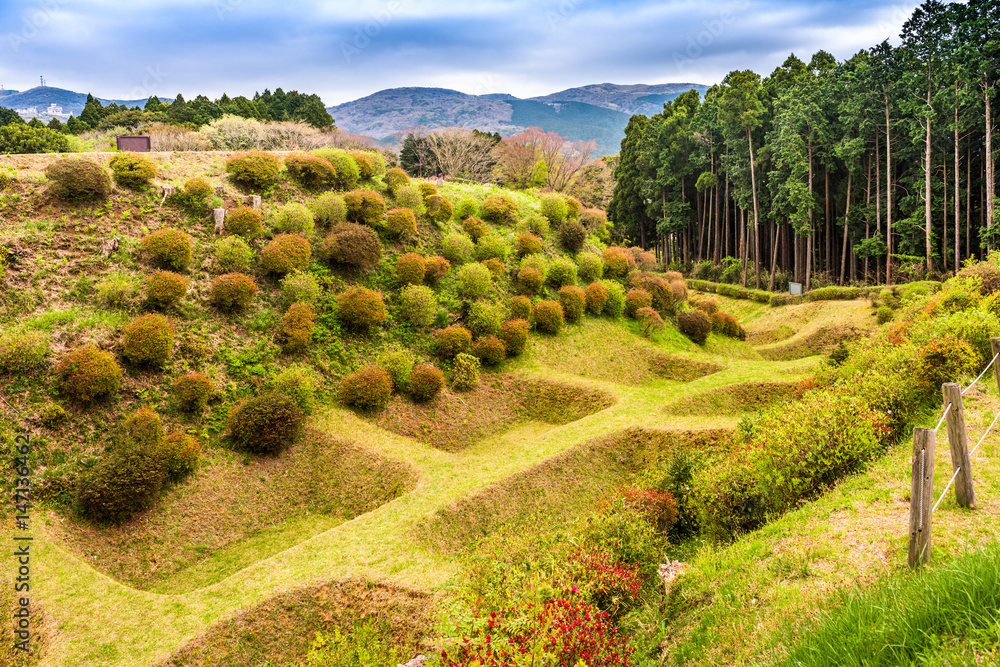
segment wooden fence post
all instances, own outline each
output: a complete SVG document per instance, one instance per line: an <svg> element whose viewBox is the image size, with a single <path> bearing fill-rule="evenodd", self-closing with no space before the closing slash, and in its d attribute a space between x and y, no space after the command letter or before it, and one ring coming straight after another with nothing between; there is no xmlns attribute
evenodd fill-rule
<svg viewBox="0 0 1000 667"><path fill-rule="evenodd" d="M992 337L990 340L991 350L995 356L1000 354L1000 337ZM998 363L995 363L993 367L994 373L998 388L1000 391L1000 359L997 359Z"/></svg>
<svg viewBox="0 0 1000 667"><path fill-rule="evenodd" d="M968 445L968 440L960 385L956 383L944 383L942 387L945 409L950 403L951 407L947 415L947 429L952 462L954 471L959 468L955 482L956 499L960 507L975 508L975 499Z"/></svg>
<svg viewBox="0 0 1000 667"><path fill-rule="evenodd" d="M933 429L914 428L909 526L910 534L909 542L908 563L910 568L916 568L929 561L931 549L931 528L933 493L935 433Z"/></svg>
<svg viewBox="0 0 1000 667"><path fill-rule="evenodd" d="M260 195L250 195L248 198L248 202L254 210L260 211L262 198Z"/></svg>

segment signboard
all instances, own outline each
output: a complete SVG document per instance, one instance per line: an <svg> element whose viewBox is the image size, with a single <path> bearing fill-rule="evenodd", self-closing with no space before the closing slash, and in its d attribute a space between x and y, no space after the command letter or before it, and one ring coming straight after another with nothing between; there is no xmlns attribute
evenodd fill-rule
<svg viewBox="0 0 1000 667"><path fill-rule="evenodd" d="M119 151L142 152L150 152L151 148L151 138L148 136L116 136L117 148Z"/></svg>
<svg viewBox="0 0 1000 667"><path fill-rule="evenodd" d="M802 296L803 292L802 283L790 282L789 285L789 295L795 295Z"/></svg>

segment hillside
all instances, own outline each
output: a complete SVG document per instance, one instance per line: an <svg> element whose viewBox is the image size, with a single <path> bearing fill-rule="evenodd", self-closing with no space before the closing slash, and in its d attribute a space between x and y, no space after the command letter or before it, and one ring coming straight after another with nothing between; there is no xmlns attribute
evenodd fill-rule
<svg viewBox="0 0 1000 667"><path fill-rule="evenodd" d="M636 114L652 115L661 112L663 103L673 99L682 93L694 89L704 95L710 86L690 83L640 84L630 85L603 83L568 89L555 93L530 99L547 103L574 101L622 112L630 116Z"/></svg>
<svg viewBox="0 0 1000 667"><path fill-rule="evenodd" d="M39 86L25 91L8 91L6 95L0 96L0 106L14 109L36 107L40 114L52 103L63 107L63 112L77 116L81 113L86 102L87 93L81 93L48 86L43 87ZM147 98L131 100L118 100L102 98L97 98L104 104L114 103L130 107L135 106L142 108L147 103Z"/></svg>

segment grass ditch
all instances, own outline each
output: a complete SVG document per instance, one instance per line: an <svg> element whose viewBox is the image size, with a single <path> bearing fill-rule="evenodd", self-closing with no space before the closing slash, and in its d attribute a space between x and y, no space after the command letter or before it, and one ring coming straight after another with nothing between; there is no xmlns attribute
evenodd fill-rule
<svg viewBox="0 0 1000 667"><path fill-rule="evenodd" d="M736 413L753 412L775 404L795 400L797 383L789 382L746 382L716 388L675 401L664 406L663 411L670 414L699 415L712 415L722 413Z"/></svg>

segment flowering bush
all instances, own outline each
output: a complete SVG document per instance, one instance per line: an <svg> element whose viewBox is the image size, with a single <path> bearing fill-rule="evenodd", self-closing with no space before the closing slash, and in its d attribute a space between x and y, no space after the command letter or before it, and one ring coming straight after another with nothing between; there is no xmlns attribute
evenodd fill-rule
<svg viewBox="0 0 1000 667"><path fill-rule="evenodd" d="M614 554L607 550L599 548L584 549L576 548L569 554L568 563L576 581L580 582L577 591L581 596L589 600L597 607L613 616L638 602L644 579L638 568L627 562L615 559Z"/></svg>

